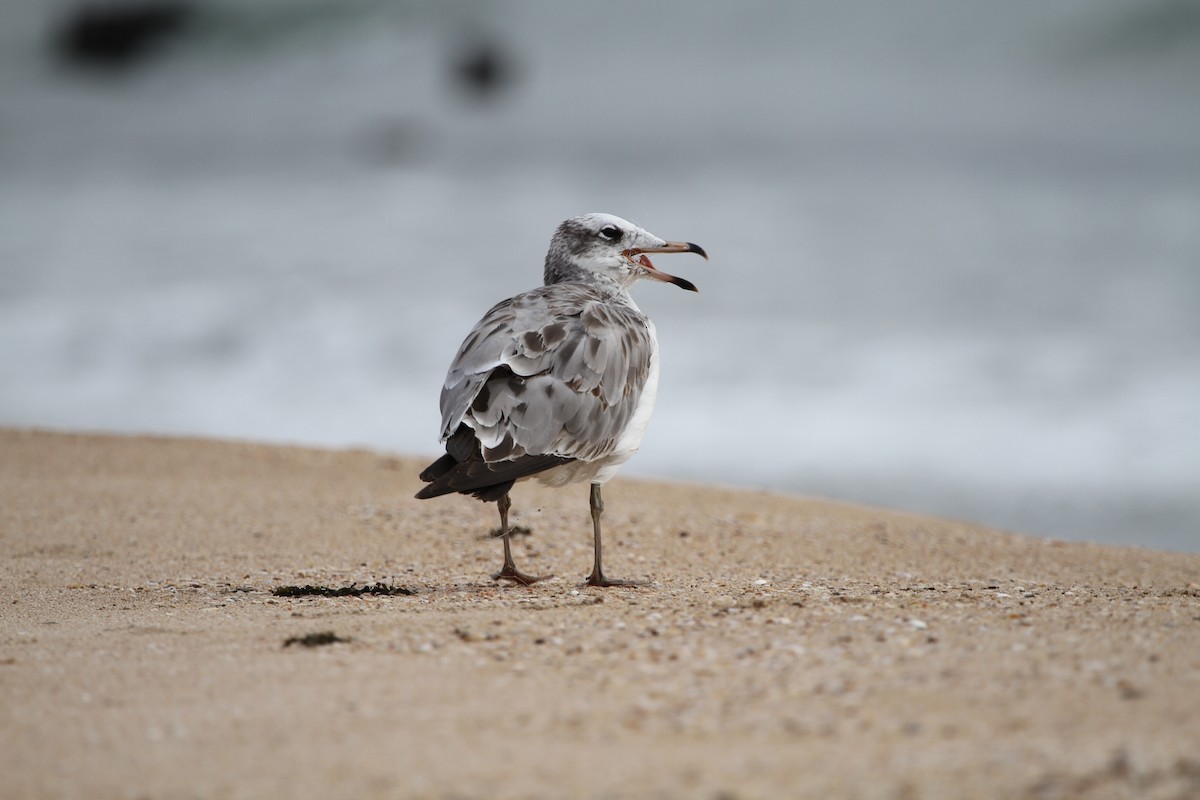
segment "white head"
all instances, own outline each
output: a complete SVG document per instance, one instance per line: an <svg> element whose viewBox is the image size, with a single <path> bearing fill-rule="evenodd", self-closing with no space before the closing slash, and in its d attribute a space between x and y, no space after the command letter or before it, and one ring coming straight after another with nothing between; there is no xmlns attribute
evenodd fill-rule
<svg viewBox="0 0 1200 800"><path fill-rule="evenodd" d="M546 284L566 282L593 282L597 275L612 280L624 289L640 278L651 278L674 284L690 291L697 291L690 281L664 273L657 269L646 253L692 252L707 258L705 251L696 244L663 240L628 221L609 214L593 213L567 219L559 225L553 237L546 257L544 276Z"/></svg>

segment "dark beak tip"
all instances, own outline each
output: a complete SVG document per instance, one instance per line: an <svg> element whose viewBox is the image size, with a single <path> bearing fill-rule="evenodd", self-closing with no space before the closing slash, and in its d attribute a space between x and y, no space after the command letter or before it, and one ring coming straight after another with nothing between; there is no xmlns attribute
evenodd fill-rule
<svg viewBox="0 0 1200 800"><path fill-rule="evenodd" d="M709 257L705 250L700 246L694 243L688 242L688 252L690 252L701 256L707 261Z"/></svg>

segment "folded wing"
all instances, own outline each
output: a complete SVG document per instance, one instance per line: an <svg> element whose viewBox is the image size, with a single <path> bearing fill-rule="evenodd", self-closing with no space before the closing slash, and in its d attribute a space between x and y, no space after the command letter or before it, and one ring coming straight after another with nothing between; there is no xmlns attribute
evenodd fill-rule
<svg viewBox="0 0 1200 800"><path fill-rule="evenodd" d="M611 454L635 411L649 375L653 339L646 319L635 309L583 284L556 284L519 295L492 308L465 339L448 372L441 397L442 433L448 453L421 476L433 482L422 491L425 497L459 490L476 494L492 478L496 484L507 482L506 491L514 480L572 460L593 461Z"/></svg>

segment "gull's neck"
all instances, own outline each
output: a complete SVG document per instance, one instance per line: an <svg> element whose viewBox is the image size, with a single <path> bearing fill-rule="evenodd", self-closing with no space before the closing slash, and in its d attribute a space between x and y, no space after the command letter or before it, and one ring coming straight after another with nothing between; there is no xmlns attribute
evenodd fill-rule
<svg viewBox="0 0 1200 800"><path fill-rule="evenodd" d="M572 259L552 251L547 254L544 269L544 285L564 283L578 283L590 285L603 291L628 297L628 289L615 279L582 266Z"/></svg>

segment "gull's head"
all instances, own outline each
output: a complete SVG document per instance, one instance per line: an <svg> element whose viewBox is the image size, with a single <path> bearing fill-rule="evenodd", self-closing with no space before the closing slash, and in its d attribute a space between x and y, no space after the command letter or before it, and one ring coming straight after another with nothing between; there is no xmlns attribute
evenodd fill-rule
<svg viewBox="0 0 1200 800"><path fill-rule="evenodd" d="M597 275L613 280L623 288L642 278L650 278L674 284L686 290L698 291L690 281L662 272L652 263L648 254L686 252L696 253L707 259L705 251L696 244L664 240L628 221L609 214L595 213L571 218L561 223L552 238L545 264L545 284L586 280Z"/></svg>

